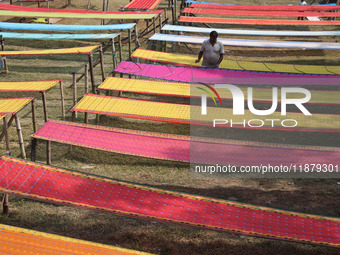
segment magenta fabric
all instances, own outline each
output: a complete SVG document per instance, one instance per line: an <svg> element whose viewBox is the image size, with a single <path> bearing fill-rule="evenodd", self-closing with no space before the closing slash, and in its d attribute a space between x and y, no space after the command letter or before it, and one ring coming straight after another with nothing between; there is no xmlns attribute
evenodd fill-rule
<svg viewBox="0 0 340 255"><path fill-rule="evenodd" d="M152 133L148 132L138 131L129 132L129 130L119 129L102 129L98 126L65 122L53 121L47 121L34 135L34 137L74 145L102 150L115 152L132 155L171 160L180 161L190 161L190 141L188 140L174 139L159 136L152 136Z"/></svg>
<svg viewBox="0 0 340 255"><path fill-rule="evenodd" d="M200 83L221 84L229 83L230 84L267 85L297 85L295 86L304 85L340 85L340 76L334 75L292 74L281 73L259 72L230 70L213 68L181 67L173 66L157 65L136 63L132 62L122 61L115 70L115 72L123 73L142 76L160 79L184 82Z"/></svg>
<svg viewBox="0 0 340 255"><path fill-rule="evenodd" d="M237 166L249 166L265 164L290 166L292 164L329 164L340 165L340 148L298 146L288 145L283 149L284 145L276 144L269 145L264 143L226 140L207 140L209 139L198 140L193 137L148 132L111 128L104 129L98 126L61 121L49 120L32 136L36 138L102 150L132 155L162 159L180 161L210 164L229 164Z"/></svg>

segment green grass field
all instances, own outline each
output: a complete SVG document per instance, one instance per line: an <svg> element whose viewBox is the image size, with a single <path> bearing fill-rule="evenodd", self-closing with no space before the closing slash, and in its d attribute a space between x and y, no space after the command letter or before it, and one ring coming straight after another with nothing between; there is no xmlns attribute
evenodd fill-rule
<svg viewBox="0 0 340 255"><path fill-rule="evenodd" d="M339 254L338 249L266 239L141 220L94 211L39 202L10 195L10 217L0 216L0 223L111 245L158 254L209 254L213 255L236 254L246 255L253 254ZM69 146L52 143L52 165L103 176L184 192L295 211L336 217L340 217L340 180L332 179L194 179L190 176L189 164L136 157L75 147L69 153ZM61 55L59 56L34 56L8 57L9 74L0 74L0 81L29 80L49 80L62 79L65 87L66 120L71 120L72 94L72 72L87 60L87 56L75 55ZM280 63L320 65L340 65L340 51L330 50L266 49L260 48L226 47L226 58L237 60ZM190 134L190 127L186 125L134 120L125 118L101 116L100 125L177 134ZM73 47L98 44L98 41L72 40L5 40L5 50L23 50ZM55 87L47 93L48 114L50 119L62 119L60 105L59 87ZM30 105L19 114L22 124L26 152L30 158L30 136L33 134ZM36 96L38 128L44 124L41 95L32 93L3 93L2 97ZM279 3L273 0L244 0L241 4L266 5L288 4L297 5L298 0L287 0ZM338 42L339 37L309 38L279 38L259 37L258 40L298 40ZM12 156L21 157L15 126L9 128ZM339 135L323 134L313 140L312 144L317 145L326 139L333 146L339 146ZM197 54L200 46L187 47L181 45L176 48L176 53ZM71 20L62 20L57 24L100 24L99 20ZM108 51L104 57L106 77L112 73L112 56ZM127 96L138 98L168 100L175 102L188 102L183 99L145 96L131 94ZM85 9L88 4L86 0L72 0L68 9ZM38 145L37 161L45 163L45 145L43 141ZM109 10L114 11L128 3L128 0L111 1ZM301 144L309 144L313 135L301 135L294 137ZM232 135L241 139L254 137L252 133L233 131ZM65 8L65 0L54 0L51 4L51 8ZM90 9L101 10L102 0L92 0ZM337 30L339 27L306 27L305 30ZM78 99L84 94L83 79L78 85ZM123 60L128 58L127 41L123 41ZM95 70L96 86L101 82L99 65ZM291 134L287 134L278 140L283 143L292 140ZM142 49L148 47L148 41L146 37L140 39ZM95 123L95 115L89 114L89 123ZM215 0L219 2L240 3L236 0ZM168 7L168 2L163 0L159 7L164 8ZM19 20L0 17L1 21L11 21L15 22ZM79 113L76 121L83 122L83 114ZM5 146L3 141L0 145L0 151L5 152ZM139 31L145 26L144 22L139 22ZM257 132L254 139L265 135ZM230 38L246 38L241 36L233 36ZM168 45L168 52L171 52L171 45ZM284 31L288 27L279 27Z"/></svg>

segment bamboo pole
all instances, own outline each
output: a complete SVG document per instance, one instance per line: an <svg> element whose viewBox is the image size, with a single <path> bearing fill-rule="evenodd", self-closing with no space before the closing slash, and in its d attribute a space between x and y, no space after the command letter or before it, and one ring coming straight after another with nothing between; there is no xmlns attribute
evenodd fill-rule
<svg viewBox="0 0 340 255"><path fill-rule="evenodd" d="M43 103L44 115L44 119L46 123L48 120L48 113L47 109L46 96L45 91L43 91L41 92L42 96Z"/></svg>
<svg viewBox="0 0 340 255"><path fill-rule="evenodd" d="M85 94L89 93L88 92L88 65L86 64L84 68L85 68Z"/></svg>
<svg viewBox="0 0 340 255"><path fill-rule="evenodd" d="M104 66L103 54L103 50L102 45L100 45L99 50L100 63L101 69L102 79L102 83L105 79L105 75Z"/></svg>
<svg viewBox="0 0 340 255"><path fill-rule="evenodd" d="M85 112L84 123L88 123L88 114L89 113Z"/></svg>
<svg viewBox="0 0 340 255"><path fill-rule="evenodd" d="M65 118L65 109L64 98L64 94L63 85L62 81L58 82L60 83L60 88L61 100L62 116L64 120Z"/></svg>
<svg viewBox="0 0 340 255"><path fill-rule="evenodd" d="M91 79L92 87L92 92L95 93L95 81L94 77L93 62L93 56L92 51L89 55L89 63Z"/></svg>
<svg viewBox="0 0 340 255"><path fill-rule="evenodd" d="M36 152L37 140L36 138L32 138L31 143L31 161L33 161L33 163L36 159Z"/></svg>
<svg viewBox="0 0 340 255"><path fill-rule="evenodd" d="M111 47L112 53L113 69L114 70L116 66L117 65L115 56L116 56L115 44L114 43L114 38L111 39L111 45L112 43Z"/></svg>
<svg viewBox="0 0 340 255"><path fill-rule="evenodd" d="M7 130L11 125L12 123L15 118L15 117L13 114L12 116L8 122L7 125ZM5 132L3 131L0 136L0 143L5 135Z"/></svg>
<svg viewBox="0 0 340 255"><path fill-rule="evenodd" d="M17 130L19 141L21 153L21 157L24 159L26 159L26 155L24 147L24 143L23 138L22 131L19 118L17 114L13 115L15 116L16 126L17 126Z"/></svg>
<svg viewBox="0 0 340 255"><path fill-rule="evenodd" d="M138 20L135 20L135 24L136 23L134 27L135 39L135 47L138 48L139 48L140 45L138 39L138 30L137 26Z"/></svg>
<svg viewBox="0 0 340 255"><path fill-rule="evenodd" d="M46 164L49 165L51 164L51 141L48 141L47 139L46 144Z"/></svg>
<svg viewBox="0 0 340 255"><path fill-rule="evenodd" d="M106 9L107 12L109 9L109 0L107 0Z"/></svg>
<svg viewBox="0 0 340 255"><path fill-rule="evenodd" d="M159 14L159 31L161 34L162 30L162 16L163 15Z"/></svg>
<svg viewBox="0 0 340 255"><path fill-rule="evenodd" d="M34 98L31 102L32 115L33 131L35 134L37 131L36 117L35 104L35 100Z"/></svg>
<svg viewBox="0 0 340 255"><path fill-rule="evenodd" d="M2 202L3 206L3 215L8 216L9 216L9 199L8 194L4 193L3 196Z"/></svg>
<svg viewBox="0 0 340 255"><path fill-rule="evenodd" d="M103 0L102 12L103 11L105 11L105 0ZM105 20L103 19L102 18L101 24L104 25L105 24Z"/></svg>
<svg viewBox="0 0 340 255"><path fill-rule="evenodd" d="M8 130L7 119L5 115L3 118L3 122L4 130L3 132L5 133L6 149L7 152L9 156L10 154L10 144Z"/></svg>
<svg viewBox="0 0 340 255"><path fill-rule="evenodd" d="M173 0L174 2L174 15L175 15L174 19L175 23L173 24L177 24L177 0Z"/></svg>
<svg viewBox="0 0 340 255"><path fill-rule="evenodd" d="M131 30L128 30L128 45L129 49L128 47L129 56L129 60L131 60L131 53L132 55L131 48Z"/></svg>
<svg viewBox="0 0 340 255"><path fill-rule="evenodd" d="M121 63L122 59L122 46L121 39L121 35L118 36L119 42L119 60Z"/></svg>
<svg viewBox="0 0 340 255"><path fill-rule="evenodd" d="M172 16L172 24L175 25L175 15L174 4L174 0L171 0L171 4Z"/></svg>
<svg viewBox="0 0 340 255"><path fill-rule="evenodd" d="M3 58L3 63L5 71L5 73L8 73L9 69L8 71L7 59L5 55ZM5 51L4 40L3 35L0 35L1 45L1 50L4 51Z"/></svg>
<svg viewBox="0 0 340 255"><path fill-rule="evenodd" d="M73 105L74 107L77 103L77 88L76 73L73 73ZM72 118L74 121L77 116L77 112L75 111L74 111L72 113Z"/></svg>
<svg viewBox="0 0 340 255"><path fill-rule="evenodd" d="M151 18L153 19L153 31L155 35L156 32L156 28L155 17Z"/></svg>
<svg viewBox="0 0 340 255"><path fill-rule="evenodd" d="M164 9L164 13L165 23L167 24L168 23L167 18L168 20L167 16L167 12L166 9Z"/></svg>

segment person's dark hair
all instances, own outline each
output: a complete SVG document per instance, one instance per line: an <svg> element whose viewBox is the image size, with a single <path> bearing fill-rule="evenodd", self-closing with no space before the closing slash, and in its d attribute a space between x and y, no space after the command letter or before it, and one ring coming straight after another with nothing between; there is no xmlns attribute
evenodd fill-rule
<svg viewBox="0 0 340 255"><path fill-rule="evenodd" d="M218 33L216 31L212 31L210 34L210 37L217 38L218 37Z"/></svg>

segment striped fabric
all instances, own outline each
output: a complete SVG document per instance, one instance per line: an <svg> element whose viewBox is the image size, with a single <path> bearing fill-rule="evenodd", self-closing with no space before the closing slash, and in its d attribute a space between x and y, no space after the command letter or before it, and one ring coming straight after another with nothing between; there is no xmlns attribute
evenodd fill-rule
<svg viewBox="0 0 340 255"><path fill-rule="evenodd" d="M217 28L195 27L187 26L171 25L167 24L162 27L162 30L167 31L189 32L196 33L209 33L214 30L218 32L218 34L244 35L248 35L269 36L301 36L305 37L306 36L310 37L315 36L340 36L340 31L289 31L267 30L260 30L226 29Z"/></svg>
<svg viewBox="0 0 340 255"><path fill-rule="evenodd" d="M207 2L201 1L189 0L185 0L185 3L189 4L193 4L193 3L198 4L202 4L217 5L226 5L221 3Z"/></svg>
<svg viewBox="0 0 340 255"><path fill-rule="evenodd" d="M124 73L152 78L182 82L198 83L219 84L255 85L273 85L277 86L282 85L293 85L297 86L310 85L332 85L339 86L339 75L326 75L304 74L281 73L265 72L244 71L213 68L201 68L191 67L193 68L184 67L157 65L136 63L134 62L122 61L115 70L115 72Z"/></svg>
<svg viewBox="0 0 340 255"><path fill-rule="evenodd" d="M334 12L295 12L279 11L281 12L275 11L255 11L235 10L231 10L209 9L200 9L186 8L181 12L185 13L196 14L203 14L231 16L237 16L260 17L302 17L300 16L307 17L339 17L340 13Z"/></svg>
<svg viewBox="0 0 340 255"><path fill-rule="evenodd" d="M118 91L136 93L141 93L157 95L177 96L184 97L200 97L202 93L202 90L192 89L192 85L185 83L180 83L134 79L111 77L107 77L105 81L97 89L103 90ZM340 99L340 91L309 90L312 96L310 101L307 103L314 104L340 104L339 97ZM272 98L272 90L264 88L253 88L253 100L263 102L271 102ZM222 99L230 100L233 98L230 91L216 88L217 92ZM247 95L247 88L240 87L244 95ZM194 88L206 88L206 86L197 84ZM298 95L291 95L294 97L298 98Z"/></svg>
<svg viewBox="0 0 340 255"><path fill-rule="evenodd" d="M34 138L74 145L82 147L111 152L157 159L188 162L190 158L189 148L190 138L187 136L166 134L151 132L106 127L83 124L61 121L50 120L43 125L33 136Z"/></svg>
<svg viewBox="0 0 340 255"><path fill-rule="evenodd" d="M190 109L189 105L153 102L141 100L127 99L128 98L123 99L118 97L114 97L102 96L90 94L86 94L71 110L73 111L86 112L101 114L113 115L127 117L145 119L164 121L169 122L189 124L190 122Z"/></svg>
<svg viewBox="0 0 340 255"><path fill-rule="evenodd" d="M144 12L139 11L133 12L135 11L127 12L122 12L102 11L86 10L82 10L62 9L42 8L38 8L25 6L21 6L8 4L2 3L4 4L0 4L0 10L20 11L21 12L34 12L38 13L39 12L56 13L60 13L81 14L98 14L102 15L103 14L110 14L108 15L115 14L127 14L131 15L142 14L159 14L163 12L162 10L150 11L142 11Z"/></svg>
<svg viewBox="0 0 340 255"><path fill-rule="evenodd" d="M281 26L285 25L300 26L329 26L340 25L340 21L318 21L296 20L267 20L261 19L263 20L255 19L233 19L221 18L197 17L181 16L178 21L181 22L199 23L216 24L232 24L255 25L268 25Z"/></svg>
<svg viewBox="0 0 340 255"><path fill-rule="evenodd" d="M193 8L212 9L239 10L260 11L323 11L336 10L340 10L340 6L337 6L333 4L329 5L299 6L277 5L278 6L260 5L230 5L224 4L226 5L220 5L217 7L213 4L206 4L194 3L189 6Z"/></svg>
<svg viewBox="0 0 340 255"><path fill-rule="evenodd" d="M35 98L32 97L28 97L24 98L0 98L0 115L10 114L14 115L15 114L21 110L27 105Z"/></svg>
<svg viewBox="0 0 340 255"><path fill-rule="evenodd" d="M28 51L0 51L0 55L2 56L19 55L47 55L66 54L88 54L92 52L100 46L98 45L92 45L94 46L77 47L73 48L55 49L34 50Z"/></svg>
<svg viewBox="0 0 340 255"><path fill-rule="evenodd" d="M49 81L10 81L0 82L0 92L33 92L37 91L37 92L49 90L60 82L60 80L53 80Z"/></svg>
<svg viewBox="0 0 340 255"><path fill-rule="evenodd" d="M328 66L306 65L293 65L285 64L267 63L255 62L239 61L229 60L223 59L218 68L225 69L240 70L269 72L288 73L313 74L319 74L340 75L340 66ZM158 62L162 63L166 63L175 65L193 67L201 67L201 63L195 63L197 56L184 55L150 50L139 48L134 51L134 52L131 56L135 58L139 58Z"/></svg>
<svg viewBox="0 0 340 255"><path fill-rule="evenodd" d="M84 39L113 39L119 35L118 33L112 34L52 34L32 33L25 33L5 32L0 32L0 36L3 36L4 39L45 39L43 40L50 39L71 39L75 40Z"/></svg>
<svg viewBox="0 0 340 255"><path fill-rule="evenodd" d="M13 5L7 4L0 4L0 15L3 16L26 17L51 18L71 18L94 19L142 19L151 19L159 14L163 12L163 10L155 11L133 12L105 12L101 11L81 10L56 9L44 8L39 8L20 6Z"/></svg>
<svg viewBox="0 0 340 255"><path fill-rule="evenodd" d="M2 244L0 247L0 253L5 254L14 254L27 255L31 254L38 255L57 254L61 255L76 254L88 254L89 250L92 254L101 255L109 255L107 254L116 255L147 255L148 253L140 252L121 248L87 241L41 232L0 224L0 239Z"/></svg>
<svg viewBox="0 0 340 255"><path fill-rule="evenodd" d="M107 77L103 83L97 89L104 90L131 92L161 95L177 96L186 97L190 97L190 85L186 83L177 83L161 81L152 81L148 80L132 79L113 77Z"/></svg>
<svg viewBox="0 0 340 255"><path fill-rule="evenodd" d="M339 164L339 159L340 149L333 147L309 146L300 145L280 144L257 142L196 137L192 136L176 135L143 131L97 126L63 121L49 120L33 136L34 138L99 150L157 159L197 163L204 164L230 164L235 166L268 164L289 166L293 162L297 164L306 164L312 158L314 163Z"/></svg>
<svg viewBox="0 0 340 255"><path fill-rule="evenodd" d="M154 9L158 6L161 1L162 0L134 0L125 6L123 7L126 9L140 9L144 10L148 9L150 10Z"/></svg>
<svg viewBox="0 0 340 255"><path fill-rule="evenodd" d="M70 25L48 24L35 24L29 23L31 24L21 23L16 23L0 22L0 29L22 30L43 31L81 31L104 30L111 30L132 29L136 24L134 23L119 24L101 25Z"/></svg>
<svg viewBox="0 0 340 255"><path fill-rule="evenodd" d="M275 48L289 48L312 49L335 49L340 50L340 43L335 43L313 42L305 42L283 41L275 41L253 40L237 39L233 39L217 38L221 43L226 46L245 47L252 47ZM201 37L189 36L166 34L162 34L156 33L148 39L150 40L162 41L173 42L182 42L187 43L202 44L206 40L210 38Z"/></svg>
<svg viewBox="0 0 340 255"><path fill-rule="evenodd" d="M336 218L300 213L212 198L155 188L87 174L44 165L8 157L2 155L0 173L3 178L0 178L0 191L46 202L79 207L113 213L125 216L155 221L171 223L215 230L282 240L299 242L336 247L340 247L340 219Z"/></svg>
<svg viewBox="0 0 340 255"><path fill-rule="evenodd" d="M59 18L82 19L104 19L119 20L123 19L127 20L150 19L157 17L158 14L131 13L124 12L115 14L104 14L82 13L73 13L51 12L38 12L18 11L0 10L0 16L15 17L21 17L44 18Z"/></svg>
<svg viewBox="0 0 340 255"><path fill-rule="evenodd" d="M229 108L217 107L207 107L208 115L201 115L201 106L178 104L158 102L140 100L116 97L112 97L89 94L87 94L70 110L75 111L117 116L140 119L177 123L186 124L203 125L212 126L213 120L228 116L233 116L233 122L242 123L244 119L259 119L264 121L269 118L266 116L258 116L245 109L244 115L233 115L233 110ZM340 132L340 115L336 114L320 114L314 113L310 116L295 112L289 112L285 115L281 115L281 112L274 112L270 117L281 122L285 119L292 119L298 122L297 126L293 128L280 126L272 127L269 122L263 125L268 129L276 130L293 131L318 132ZM239 124L232 127L236 128L248 128Z"/></svg>

